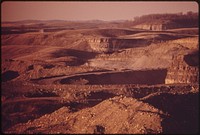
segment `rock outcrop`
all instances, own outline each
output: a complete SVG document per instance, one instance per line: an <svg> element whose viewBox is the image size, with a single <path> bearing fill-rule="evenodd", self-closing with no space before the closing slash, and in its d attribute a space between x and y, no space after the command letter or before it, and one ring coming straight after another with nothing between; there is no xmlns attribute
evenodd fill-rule
<svg viewBox="0 0 200 135"><path fill-rule="evenodd" d="M119 38L105 37L99 37L95 38L91 38L87 39L87 41L92 49L97 52L113 52L123 48L131 48L144 46L148 45L148 41L141 39L123 39Z"/></svg>
<svg viewBox="0 0 200 135"><path fill-rule="evenodd" d="M150 24L146 23L148 24L140 24L133 27L135 28L148 30L159 31L170 29L179 28L179 26L175 24L167 24L163 23L157 24Z"/></svg>
<svg viewBox="0 0 200 135"><path fill-rule="evenodd" d="M192 52L187 53L184 55L178 55L173 58L173 61L171 66L168 70L168 72L165 81L166 84L177 83L198 83L199 81L199 70L198 68L199 64L198 57L199 51L194 51Z"/></svg>

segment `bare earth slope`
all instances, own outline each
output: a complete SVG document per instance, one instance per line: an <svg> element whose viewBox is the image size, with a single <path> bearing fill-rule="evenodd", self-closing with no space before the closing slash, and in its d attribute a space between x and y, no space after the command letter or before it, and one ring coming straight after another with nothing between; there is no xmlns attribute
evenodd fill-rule
<svg viewBox="0 0 200 135"><path fill-rule="evenodd" d="M51 114L42 117L38 119L28 123L24 125L17 125L20 127L14 127L14 129L20 129L20 131L12 131L12 129L8 132L21 133L67 133L108 133L147 133L151 130L151 133L160 133L162 128L161 127L161 119L159 116L159 111L156 109L148 105L131 98L121 97L116 97L111 99L104 101L94 107L82 110L78 112L70 113L68 109L64 107L58 110ZM51 127L51 130L48 129Z"/></svg>

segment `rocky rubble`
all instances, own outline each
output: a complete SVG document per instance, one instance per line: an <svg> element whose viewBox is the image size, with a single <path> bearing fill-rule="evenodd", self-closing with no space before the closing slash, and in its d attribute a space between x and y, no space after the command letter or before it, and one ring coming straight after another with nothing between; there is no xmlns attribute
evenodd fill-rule
<svg viewBox="0 0 200 135"><path fill-rule="evenodd" d="M136 100L136 99L120 96L118 97L110 98L91 108L83 109L77 112L70 112L67 107L63 107L56 111L50 114L47 114L37 119L28 122L23 124L19 124L9 129L6 133L26 133L30 134L46 133L48 134L62 133L66 134L71 133L103 133L107 134L112 133L121 133L119 134L128 133L161 133L162 131L161 123L162 121L161 115L166 115L163 112L149 105Z"/></svg>

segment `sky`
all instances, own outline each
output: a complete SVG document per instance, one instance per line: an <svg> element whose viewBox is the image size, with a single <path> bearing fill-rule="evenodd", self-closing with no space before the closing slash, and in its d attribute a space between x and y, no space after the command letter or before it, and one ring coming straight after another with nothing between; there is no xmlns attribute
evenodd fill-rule
<svg viewBox="0 0 200 135"><path fill-rule="evenodd" d="M8 1L1 3L1 22L9 21L30 20L103 20L107 21L116 20L132 20L135 16L139 16L148 14L157 13L178 13L182 12L185 13L189 11L198 12L198 4L195 2L188 2L184 1L174 2L144 2L146 1L138 2L140 1L134 2L135 1L129 2L122 2L124 1L119 2L115 1L116 2L86 2L88 1L82 2L72 2L68 1L68 2L61 1L57 2L56 1L50 2L52 1L28 2L23 1L21 2L11 2Z"/></svg>

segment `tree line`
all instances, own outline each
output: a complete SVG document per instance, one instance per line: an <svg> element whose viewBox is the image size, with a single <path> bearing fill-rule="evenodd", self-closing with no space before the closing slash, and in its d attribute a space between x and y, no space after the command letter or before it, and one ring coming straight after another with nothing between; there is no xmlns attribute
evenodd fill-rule
<svg viewBox="0 0 200 135"><path fill-rule="evenodd" d="M138 17L139 16L135 17L134 18L133 25L135 25L147 23L171 23L180 25L189 26L187 27L192 26L198 26L198 16L199 16L197 12L194 12L190 11L185 14L184 15L181 11L181 13L171 14L166 13L164 14L153 14L145 15Z"/></svg>

